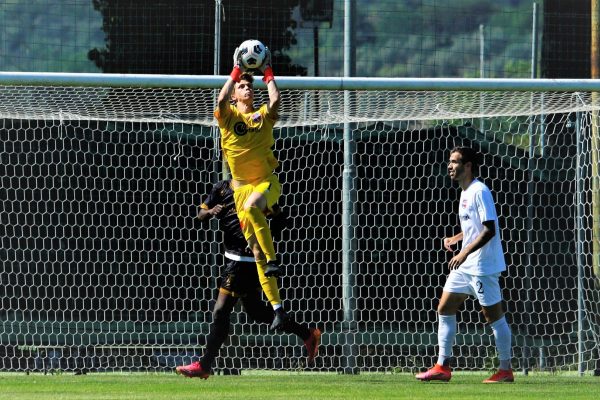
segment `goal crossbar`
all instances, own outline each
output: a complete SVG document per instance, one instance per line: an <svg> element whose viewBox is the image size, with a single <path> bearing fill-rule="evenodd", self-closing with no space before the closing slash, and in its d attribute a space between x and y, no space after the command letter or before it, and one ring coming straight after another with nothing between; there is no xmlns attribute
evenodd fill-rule
<svg viewBox="0 0 600 400"><path fill-rule="evenodd" d="M382 78L360 77L282 77L277 77L278 86L282 89L311 90L361 90L418 91L514 91L539 92L543 91L564 92L591 92L600 91L600 80L592 79L530 79L482 78ZM125 74L78 73L27 72L0 72L0 86L85 86L165 88L169 87L186 88L220 88L226 80L228 76L202 75ZM265 87L263 82L257 81L257 88Z"/></svg>
<svg viewBox="0 0 600 400"><path fill-rule="evenodd" d="M594 94L600 90L600 81L594 80L469 79L409 78L277 77L277 81L283 95L277 127L318 126L346 123L368 123L388 121L442 120L491 116L528 116L600 110L600 98ZM216 126L213 113L219 88L225 83L226 76L148 75L0 72L0 118L48 120L88 120L187 123L208 127ZM266 101L267 92L262 81L257 79L256 102L261 103Z"/></svg>

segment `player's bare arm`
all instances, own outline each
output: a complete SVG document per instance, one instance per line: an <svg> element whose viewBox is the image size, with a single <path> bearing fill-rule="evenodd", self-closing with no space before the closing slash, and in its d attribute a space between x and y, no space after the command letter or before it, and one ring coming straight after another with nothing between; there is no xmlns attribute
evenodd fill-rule
<svg viewBox="0 0 600 400"><path fill-rule="evenodd" d="M462 231L457 234L451 237L447 237L443 239L443 244L444 248L448 251L453 252L454 250L453 246L459 242L463 239L463 235Z"/></svg>
<svg viewBox="0 0 600 400"><path fill-rule="evenodd" d="M449 267L451 270L459 267L464 263L468 256L470 254L484 246L487 243L495 236L495 224L493 220L483 222L483 229L479 235L467 246L458 254L451 259L449 263Z"/></svg>
<svg viewBox="0 0 600 400"><path fill-rule="evenodd" d="M229 77L222 88L220 92L217 100L217 104L219 111L220 115L223 117L229 113L230 109L229 107L233 91L234 91L235 85L236 82L230 77Z"/></svg>
<svg viewBox="0 0 600 400"><path fill-rule="evenodd" d="M241 75L246 69L242 61L240 48L239 47L235 49L233 57L233 68L230 76L225 83L220 92L217 101L217 107L222 118L231 112L229 107L235 88L236 83L239 82Z"/></svg>
<svg viewBox="0 0 600 400"><path fill-rule="evenodd" d="M276 80L271 80L267 85L268 92L269 98L268 111L271 116L277 117L280 103L280 92L275 81Z"/></svg>
<svg viewBox="0 0 600 400"><path fill-rule="evenodd" d="M260 68L260 69L263 74L263 81L267 86L269 98L269 103L267 104L267 108L268 112L272 117L276 119L278 115L278 111L280 102L280 92L276 83L274 77L272 69L272 58L270 50L265 46L265 58Z"/></svg>
<svg viewBox="0 0 600 400"><path fill-rule="evenodd" d="M198 213L198 218L202 221L207 220L218 214L222 211L223 207L223 205L219 204L214 207L210 209L199 208Z"/></svg>

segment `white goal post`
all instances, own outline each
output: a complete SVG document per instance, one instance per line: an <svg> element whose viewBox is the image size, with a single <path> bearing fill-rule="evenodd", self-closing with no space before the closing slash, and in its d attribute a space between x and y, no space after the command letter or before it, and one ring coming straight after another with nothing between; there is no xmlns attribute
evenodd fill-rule
<svg viewBox="0 0 600 400"><path fill-rule="evenodd" d="M301 367L324 371L415 371L434 362L436 353L436 306L447 271L448 254L441 248L441 238L456 231L457 190L446 175L447 152L456 145L473 145L484 155L481 178L494 191L508 266L503 282L508 319L514 334L515 369L600 371L600 215L599 140L600 80L347 78L276 77L282 93L281 117L275 132L283 203L294 223L276 244L288 274L281 280L284 302L299 321L320 326L324 332L321 354L314 366L303 366L303 347L294 336L274 334L236 311L230 337L215 364L224 373L248 369L292 370ZM226 77L0 72L0 370L168 370L201 354L209 326L221 257L218 224L201 225L194 212L211 185L221 178L222 166L213 112L216 96ZM481 321L477 304L469 299L460 314L454 364L458 369L485 370L497 361L491 333ZM258 99L265 99L264 85L257 79Z"/></svg>

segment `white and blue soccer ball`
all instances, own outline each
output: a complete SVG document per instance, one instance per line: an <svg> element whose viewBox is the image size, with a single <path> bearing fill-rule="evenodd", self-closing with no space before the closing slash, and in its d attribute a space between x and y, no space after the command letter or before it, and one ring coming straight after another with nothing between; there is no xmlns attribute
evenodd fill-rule
<svg viewBox="0 0 600 400"><path fill-rule="evenodd" d="M264 44L258 40L254 39L250 39L241 43L239 47L240 51L241 60L245 68L250 69L256 69L260 68L265 60L266 54L266 48Z"/></svg>

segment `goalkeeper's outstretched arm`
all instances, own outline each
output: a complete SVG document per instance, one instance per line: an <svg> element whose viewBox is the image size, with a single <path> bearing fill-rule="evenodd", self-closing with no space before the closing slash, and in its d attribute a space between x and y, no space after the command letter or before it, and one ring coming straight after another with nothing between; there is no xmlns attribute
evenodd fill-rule
<svg viewBox="0 0 600 400"><path fill-rule="evenodd" d="M227 80L220 92L218 97L217 104L220 116L226 116L230 111L229 107L232 95L236 83L230 76Z"/></svg>
<svg viewBox="0 0 600 400"><path fill-rule="evenodd" d="M277 119L280 102L280 92L275 82L275 80L271 80L267 85L269 97L269 101L268 108L270 114Z"/></svg>
<svg viewBox="0 0 600 400"><path fill-rule="evenodd" d="M240 50L238 46L235 50L233 58L233 68L231 73L221 90L218 97L217 104L219 111L220 115L223 116L230 112L229 106L236 83L240 81L240 77L246 71L241 60Z"/></svg>
<svg viewBox="0 0 600 400"><path fill-rule="evenodd" d="M269 100L268 109L271 116L277 119L278 115L278 111L280 103L280 92L275 82L275 79L271 63L271 53L269 49L265 48L266 52L266 56L264 61L260 69L263 74L263 81L267 86L269 96Z"/></svg>

